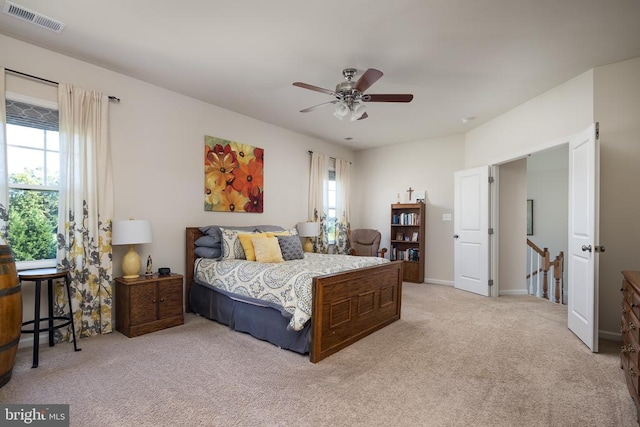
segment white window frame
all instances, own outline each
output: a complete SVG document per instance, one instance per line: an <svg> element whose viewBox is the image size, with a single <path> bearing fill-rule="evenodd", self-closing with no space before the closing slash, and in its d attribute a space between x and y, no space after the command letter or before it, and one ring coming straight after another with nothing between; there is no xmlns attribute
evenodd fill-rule
<svg viewBox="0 0 640 427"><path fill-rule="evenodd" d="M25 95L12 92L6 92L5 98L12 101L20 102L43 107L46 108L58 110L59 108L57 103L46 100ZM57 263L57 259L52 259L35 260L25 261L16 261L16 268L18 271L42 268L56 267ZM60 194L60 190L59 186L54 187L50 186L42 186L24 185L7 183L9 188L15 188L29 190L58 191ZM6 145L9 145L8 140Z"/></svg>

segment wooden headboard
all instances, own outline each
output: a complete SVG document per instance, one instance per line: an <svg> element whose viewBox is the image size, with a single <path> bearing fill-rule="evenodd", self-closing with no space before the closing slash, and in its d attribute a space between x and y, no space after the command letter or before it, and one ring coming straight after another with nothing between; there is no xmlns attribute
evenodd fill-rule
<svg viewBox="0 0 640 427"><path fill-rule="evenodd" d="M198 227L186 227L186 254L185 277L185 311L191 313L189 301L190 290L194 279L194 273L195 261L197 257L195 253L195 242L199 237L203 236L203 234Z"/></svg>

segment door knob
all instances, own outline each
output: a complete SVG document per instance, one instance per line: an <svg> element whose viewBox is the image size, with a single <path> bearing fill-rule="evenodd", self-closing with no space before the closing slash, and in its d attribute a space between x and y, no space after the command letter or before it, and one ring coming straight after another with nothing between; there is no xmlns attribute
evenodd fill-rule
<svg viewBox="0 0 640 427"><path fill-rule="evenodd" d="M456 239L459 238L459 235L455 234L454 235L453 237Z"/></svg>
<svg viewBox="0 0 640 427"><path fill-rule="evenodd" d="M592 249L591 245L584 245L581 247L582 251L587 252L591 252L592 250Z"/></svg>

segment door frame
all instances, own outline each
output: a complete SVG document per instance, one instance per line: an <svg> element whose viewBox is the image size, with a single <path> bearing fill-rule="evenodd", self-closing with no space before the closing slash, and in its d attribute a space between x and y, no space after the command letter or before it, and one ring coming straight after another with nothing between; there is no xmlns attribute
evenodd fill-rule
<svg viewBox="0 0 640 427"><path fill-rule="evenodd" d="M491 241L490 253L491 258L490 267L490 277L494 279L494 284L491 289L491 297L499 297L500 281L498 272L499 270L499 245L500 219L498 214L499 210L499 176L500 165L508 163L528 157L533 154L566 145L578 134L576 133L540 144L521 150L515 152L489 162L491 173L494 178L494 182L490 190L490 221L493 225L494 231Z"/></svg>

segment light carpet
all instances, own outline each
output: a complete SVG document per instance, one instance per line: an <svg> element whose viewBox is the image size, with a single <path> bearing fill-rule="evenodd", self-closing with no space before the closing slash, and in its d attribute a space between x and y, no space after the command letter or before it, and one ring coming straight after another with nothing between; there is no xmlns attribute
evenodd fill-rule
<svg viewBox="0 0 640 427"><path fill-rule="evenodd" d="M566 328L567 308L529 296L486 298L440 285L404 283L402 319L314 365L306 357L276 347L203 318L186 314L185 325L130 339L117 332L78 341L82 351L75 353L70 343L41 347L39 368L31 369L31 348L20 348L11 381L0 389L0 401L7 403L52 404L69 403L72 426L501 426L636 426L636 414L619 362L619 343L600 341L601 353L593 354Z"/></svg>

